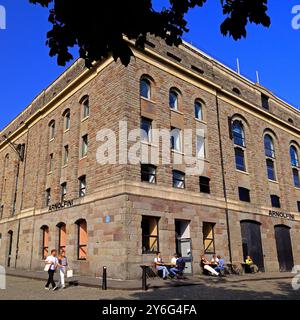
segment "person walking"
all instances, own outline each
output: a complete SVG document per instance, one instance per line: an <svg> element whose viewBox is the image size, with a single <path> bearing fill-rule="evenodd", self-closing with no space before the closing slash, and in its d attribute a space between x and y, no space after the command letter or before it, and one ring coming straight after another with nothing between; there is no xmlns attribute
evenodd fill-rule
<svg viewBox="0 0 300 320"><path fill-rule="evenodd" d="M62 250L60 256L59 254L58 261L59 265L58 266L60 279L59 282L59 287L62 287L60 288L65 289L65 277L68 265L68 260L67 258L64 250Z"/></svg>
<svg viewBox="0 0 300 320"><path fill-rule="evenodd" d="M46 290L50 290L50 283L53 291L57 290L58 287L56 285L54 279L54 275L57 267L59 263L58 262L57 256L57 252L55 249L51 250L51 255L46 258L45 262L49 269L48 270L48 280L45 287Z"/></svg>

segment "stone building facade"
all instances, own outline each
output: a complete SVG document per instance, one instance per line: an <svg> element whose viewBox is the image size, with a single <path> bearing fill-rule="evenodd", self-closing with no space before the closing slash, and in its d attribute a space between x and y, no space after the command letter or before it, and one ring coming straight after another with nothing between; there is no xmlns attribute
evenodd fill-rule
<svg viewBox="0 0 300 320"><path fill-rule="evenodd" d="M103 266L108 266L109 277L117 279L132 279L140 276L140 264L152 263L156 251L160 250L166 261L178 250L187 260L187 272L196 274L200 272L199 262L201 254L221 254L228 262L239 263L250 254L263 271L289 271L294 264L300 264L300 194L298 154L300 146L300 112L281 100L265 88L246 79L185 42L178 48L169 47L159 40L150 38L144 52L133 48L135 57L127 68L109 58L98 63L90 70L85 69L82 61L77 61L43 92L15 119L1 131L0 158L0 264L12 268L31 270L42 270L44 258L52 248L65 249L74 273L99 276ZM173 139L168 154L173 161L164 164L163 141L155 143L148 137L138 144L144 148L158 151L160 163L132 163L125 158L131 155L122 149L131 150L136 141L127 138L127 133L142 126L151 132L155 129L175 129L178 134ZM199 175L186 174L187 165L175 163L174 157L187 158L181 134L186 129L205 131L202 140L193 135L192 152L204 167ZM104 144L117 150L115 163L99 163L99 149ZM116 140L104 139L99 132L103 128L116 135Z"/></svg>

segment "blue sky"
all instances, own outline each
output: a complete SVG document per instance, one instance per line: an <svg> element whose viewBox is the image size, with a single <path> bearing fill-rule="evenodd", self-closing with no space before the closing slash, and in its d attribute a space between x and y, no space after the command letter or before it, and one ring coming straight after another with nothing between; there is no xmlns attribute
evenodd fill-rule
<svg viewBox="0 0 300 320"><path fill-rule="evenodd" d="M189 24L190 32L184 36L186 40L230 67L236 70L236 59L239 58L241 67L241 73L248 78L255 81L255 71L259 70L261 83L280 97L295 106L300 106L300 93L299 86L300 64L299 60L300 52L300 30L296 31L291 26L292 15L291 10L294 5L300 4L300 0L281 1L275 0L269 0L269 13L272 19L272 26L268 29L258 26L249 26L247 39L236 42L230 38L223 37L220 33L219 26L223 19L219 0L207 0L205 7L193 10L187 17ZM0 30L0 128L2 128L28 105L36 95L58 77L65 68L56 66L56 58L49 58L48 49L45 44L46 38L46 33L51 27L47 20L49 11L39 6L31 5L28 0L0 0L0 5L5 6L7 15L7 30ZM167 4L167 0L153 0L156 8Z"/></svg>

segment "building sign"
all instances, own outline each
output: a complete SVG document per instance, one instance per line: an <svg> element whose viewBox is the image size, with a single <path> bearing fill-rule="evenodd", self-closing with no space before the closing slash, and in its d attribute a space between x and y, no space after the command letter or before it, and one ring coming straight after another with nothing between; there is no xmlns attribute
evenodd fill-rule
<svg viewBox="0 0 300 320"><path fill-rule="evenodd" d="M269 216L272 217L279 218L283 218L289 220L295 220L295 216L292 214L282 212L274 211L270 210L269 212Z"/></svg>
<svg viewBox="0 0 300 320"><path fill-rule="evenodd" d="M49 211L55 211L70 207L72 207L74 204L74 200L70 200L66 201L52 205L49 206Z"/></svg>

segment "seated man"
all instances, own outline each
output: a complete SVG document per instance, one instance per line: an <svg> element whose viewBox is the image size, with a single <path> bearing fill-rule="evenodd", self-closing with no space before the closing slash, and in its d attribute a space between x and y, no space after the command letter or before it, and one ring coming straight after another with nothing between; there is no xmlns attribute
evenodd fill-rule
<svg viewBox="0 0 300 320"><path fill-rule="evenodd" d="M202 255L200 258L201 263L200 261L201 267L202 269L208 271L208 273L216 276L219 276L219 273L210 266L210 262L206 259L205 255Z"/></svg>
<svg viewBox="0 0 300 320"><path fill-rule="evenodd" d="M219 255L217 256L218 262L216 263L218 263L216 267L214 268L215 270L216 271L220 273L224 273L225 271L225 260Z"/></svg>
<svg viewBox="0 0 300 320"><path fill-rule="evenodd" d="M211 262L211 266L212 265L218 266L219 260L218 256L217 255L213 255Z"/></svg>
<svg viewBox="0 0 300 320"><path fill-rule="evenodd" d="M249 256L247 256L245 262L246 264L250 269L252 273L257 273L259 270L256 264L255 265L251 257Z"/></svg>
<svg viewBox="0 0 300 320"><path fill-rule="evenodd" d="M154 260L156 270L164 272L163 273L163 279L166 280L168 278L169 274L169 272L166 266L163 265L163 263L160 252L159 251L156 255L156 256Z"/></svg>
<svg viewBox="0 0 300 320"><path fill-rule="evenodd" d="M176 266L170 269L170 273L174 276L176 276L180 275L184 272L185 268L185 261L183 257L182 258L182 254L177 254L178 258L176 262Z"/></svg>

